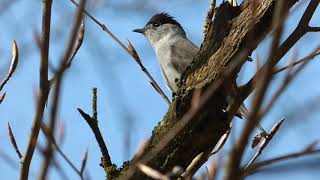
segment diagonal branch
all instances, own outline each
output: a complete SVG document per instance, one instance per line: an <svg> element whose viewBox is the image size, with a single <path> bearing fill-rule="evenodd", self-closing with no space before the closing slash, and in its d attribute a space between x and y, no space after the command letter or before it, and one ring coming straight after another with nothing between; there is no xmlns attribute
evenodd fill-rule
<svg viewBox="0 0 320 180"><path fill-rule="evenodd" d="M21 161L22 155L19 149L15 139L14 135L10 126L9 121L8 124L8 132L11 143L15 150L17 155L18 155L18 156Z"/></svg>
<svg viewBox="0 0 320 180"><path fill-rule="evenodd" d="M81 179L82 177L80 172L67 156L62 150L58 144L55 138L48 129L48 127L46 127L46 125L42 123L41 128L42 132L43 132L47 139L50 138L51 138L54 146L57 151L67 163L72 169L73 170L78 174Z"/></svg>
<svg viewBox="0 0 320 180"><path fill-rule="evenodd" d="M272 139L273 137L278 131L283 122L284 122L285 118L283 118L275 124L271 130L270 133L268 133L264 140L262 144L260 145L258 150L254 156L246 166L244 169L246 170L248 168L253 164L256 159L260 156L262 152L266 147Z"/></svg>
<svg viewBox="0 0 320 180"><path fill-rule="evenodd" d="M267 166L273 165L273 164L284 161L294 159L301 157L318 153L320 153L320 149L317 149L313 146L315 145L313 142L312 144L304 148L303 150L289 154L282 156L278 156L280 157L273 158L259 162L258 162L254 164L245 171L244 174L246 176L250 175L259 171L263 168Z"/></svg>
<svg viewBox="0 0 320 180"><path fill-rule="evenodd" d="M100 27L101 27L104 32L105 32L116 42L135 60L149 79L152 86L163 98L170 106L170 101L163 91L151 75L143 65L142 64L140 59L140 64L137 60L135 55L138 54L135 52L134 54L132 50L133 47L131 43L129 41L128 47L125 46L111 31L107 28L105 24L103 24L99 21L85 9L83 9L83 13L86 15L94 22ZM79 4L73 0L69 0L76 6L79 6Z"/></svg>

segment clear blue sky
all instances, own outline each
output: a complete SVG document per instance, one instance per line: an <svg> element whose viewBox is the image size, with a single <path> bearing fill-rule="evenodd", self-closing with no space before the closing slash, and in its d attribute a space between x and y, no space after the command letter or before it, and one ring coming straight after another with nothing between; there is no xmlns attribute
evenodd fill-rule
<svg viewBox="0 0 320 180"><path fill-rule="evenodd" d="M72 66L67 72L63 84L61 105L59 111L58 136L63 123L65 135L61 147L71 160L79 167L85 150L90 149L86 171L92 179L102 179L106 176L100 165L100 152L94 137L89 128L77 111L77 106L91 113L91 95L92 87L98 87L98 112L100 128L104 136L113 162L120 166L123 161L130 159L142 141L149 136L154 126L161 120L167 109L167 105L159 95L153 90L146 77L131 58L117 44L89 19L85 18L86 32L82 47L79 51ZM41 31L41 1L18 1L0 11L0 77L3 78L8 67L11 56L11 47L13 39L17 41L20 54L19 63L16 72L5 88L7 95L0 107L0 170L2 179L16 179L19 175L19 161L10 143L7 133L7 121L11 124L20 150L24 152L35 109L34 94L38 86L39 51L34 40L34 31ZM170 97L169 92L164 85L154 53L146 39L139 34L133 33L132 29L142 27L152 15L158 12L168 12L180 22L186 31L189 38L199 46L202 41L202 27L209 2L192 0L180 1L138 1L139 6L129 0L120 2L95 0L89 2L88 7L97 18L109 27L111 31L123 41L128 37L135 46L143 62L160 85ZM283 116L287 116L287 121L268 148L261 159L272 157L299 150L315 140L319 140L319 117L320 89L318 77L320 73L320 59L317 58L304 70L277 102L275 106L262 123L264 127L268 129ZM53 4L50 49L50 59L52 66L56 67L65 47L75 8L68 0L61 1L56 0ZM316 170L310 171L303 168L298 168L291 171L270 171L252 176L247 179L282 179L286 178L295 179L316 179L320 174ZM301 40L295 48L299 57L306 55L320 43L320 34L310 33ZM287 24L285 35L286 37L295 26L306 4L297 8L297 12L292 14ZM42 162L41 153L37 152L32 162L30 179L36 179ZM56 158L70 179L78 179L77 175L57 153ZM254 52L253 57L259 56L262 62L266 58L269 41L267 40ZM255 63L247 63L242 73L242 81L248 80L255 70ZM236 128L232 137L236 138L243 123L241 120L236 120ZM316 155L299 161L295 161L295 165L316 159L320 160L320 156ZM50 179L61 179L55 168L50 168ZM281 83L282 74L274 80L270 93ZM320 11L317 10L312 21L313 25L320 21ZM1 158L1 154L7 154L12 160L13 166ZM45 145L44 136L40 133L40 145ZM248 150L246 158L251 157L255 150ZM229 150L230 139L227 146L223 150L225 155ZM1 0L0 7L11 1ZM47 120L49 108L45 112L45 121ZM281 63L286 64L288 56ZM248 100L247 105L250 110L250 104Z"/></svg>

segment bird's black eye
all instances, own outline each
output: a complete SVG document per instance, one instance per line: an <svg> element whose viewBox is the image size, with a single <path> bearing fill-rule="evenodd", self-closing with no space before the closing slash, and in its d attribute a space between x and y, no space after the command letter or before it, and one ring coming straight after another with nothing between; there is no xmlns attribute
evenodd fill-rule
<svg viewBox="0 0 320 180"><path fill-rule="evenodd" d="M154 23L153 24L154 27L159 27L160 25L160 23L156 22Z"/></svg>

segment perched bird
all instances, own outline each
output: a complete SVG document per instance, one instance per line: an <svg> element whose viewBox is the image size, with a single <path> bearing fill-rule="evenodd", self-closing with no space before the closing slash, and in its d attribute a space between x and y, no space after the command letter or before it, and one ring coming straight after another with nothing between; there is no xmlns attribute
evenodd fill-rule
<svg viewBox="0 0 320 180"><path fill-rule="evenodd" d="M196 54L200 49L195 45L187 38L184 30L180 24L171 16L166 13L160 13L154 15L143 28L133 30L134 32L141 33L147 38L155 51L162 73L166 83L170 90L174 93L179 89L177 85L182 74L193 59Z"/></svg>
<svg viewBox="0 0 320 180"><path fill-rule="evenodd" d="M199 50L197 46L188 39L184 30L180 24L173 17L166 13L158 13L153 16L147 23L143 28L132 30L135 32L143 34L148 40L152 46L155 51L157 58L159 64L166 84L173 93L176 93L178 89L178 84L181 76L193 59ZM239 114L246 117L247 111L243 104L239 109ZM262 127L258 124L257 126L264 131ZM232 94L231 89L229 94ZM230 97L226 98L230 100Z"/></svg>

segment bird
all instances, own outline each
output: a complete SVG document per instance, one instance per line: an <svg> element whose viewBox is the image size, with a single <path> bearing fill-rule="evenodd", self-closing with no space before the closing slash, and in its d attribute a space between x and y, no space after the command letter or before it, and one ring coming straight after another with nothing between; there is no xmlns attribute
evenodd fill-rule
<svg viewBox="0 0 320 180"><path fill-rule="evenodd" d="M182 75L188 66L192 63L193 59L200 49L191 41L187 37L185 31L179 22L178 22L170 15L164 12L153 15L143 28L135 29L134 28L133 32L140 33L144 35L150 43L154 50L165 82L168 88L175 94L178 90L178 84ZM241 105L238 111L241 118L242 116L246 117L248 113L244 105ZM256 125L262 130L263 129L260 124ZM233 92L229 92L230 95Z"/></svg>
<svg viewBox="0 0 320 180"><path fill-rule="evenodd" d="M143 28L132 30L135 32L143 34L148 40L155 51L156 56L163 76L166 84L169 89L174 93L176 93L178 89L178 83L182 74L193 59L199 50L197 46L186 37L186 34L180 23L176 21L173 17L168 14L163 12L154 15L147 23Z"/></svg>

